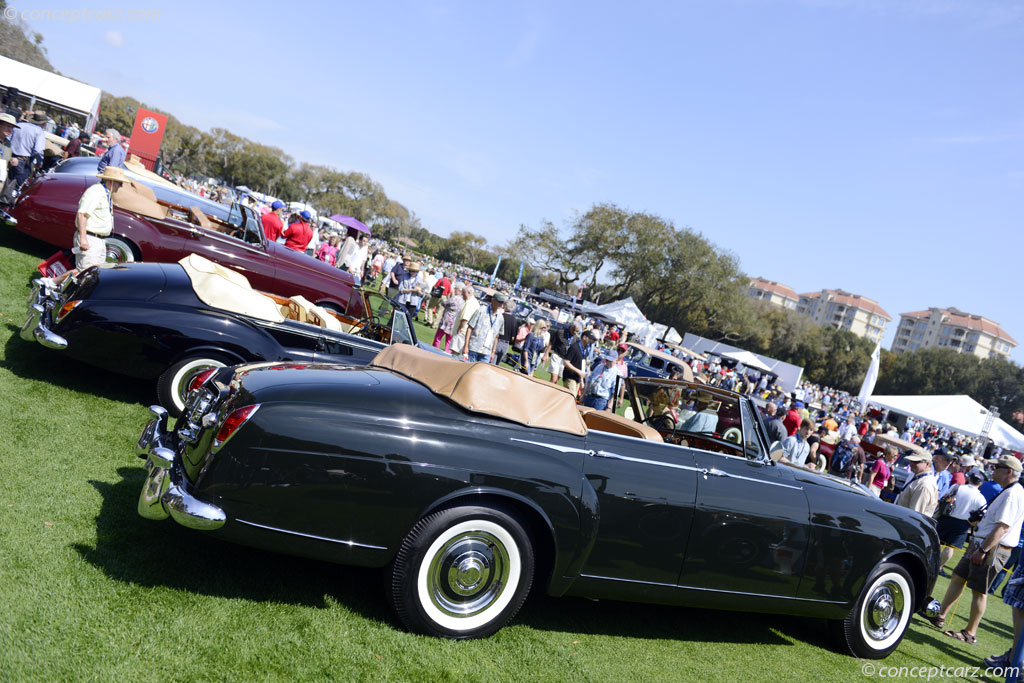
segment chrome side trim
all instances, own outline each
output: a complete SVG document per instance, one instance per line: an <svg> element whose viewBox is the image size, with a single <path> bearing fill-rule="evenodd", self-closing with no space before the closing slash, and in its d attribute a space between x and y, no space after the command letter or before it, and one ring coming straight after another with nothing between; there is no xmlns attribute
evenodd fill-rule
<svg viewBox="0 0 1024 683"><path fill-rule="evenodd" d="M544 442L515 438L510 438L511 441L525 443L542 447L564 453L573 453L588 454L592 455L594 451Z"/></svg>
<svg viewBox="0 0 1024 683"><path fill-rule="evenodd" d="M788 596L717 589L685 585L680 585L656 582L584 574L580 574L580 578L594 579L627 583L639 584L715 593L787 600L794 600L806 602L844 605L846 601L825 600L792 596Z"/></svg>
<svg viewBox="0 0 1024 683"><path fill-rule="evenodd" d="M726 477L744 480L762 484L798 490L802 490L803 486L797 486L776 482L766 481L764 480L731 473L723 473Z"/></svg>
<svg viewBox="0 0 1024 683"><path fill-rule="evenodd" d="M342 540L294 531L265 525L252 522L237 518L235 521L239 523L267 530L318 540L325 541L355 547L379 550L387 550L387 547L361 543L349 540Z"/></svg>
<svg viewBox="0 0 1024 683"><path fill-rule="evenodd" d="M580 578L594 579L646 585L674 588L679 588L676 584L665 583L628 579L585 574L580 574Z"/></svg>
<svg viewBox="0 0 1024 683"><path fill-rule="evenodd" d="M597 457L601 457L626 461L649 465L678 469L706 474L709 471L704 468L665 462L627 456L602 450L593 454Z"/></svg>

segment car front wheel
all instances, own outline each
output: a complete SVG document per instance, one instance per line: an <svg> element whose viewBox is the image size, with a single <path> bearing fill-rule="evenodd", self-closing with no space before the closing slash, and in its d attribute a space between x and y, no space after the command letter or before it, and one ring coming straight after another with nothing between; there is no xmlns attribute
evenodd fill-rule
<svg viewBox="0 0 1024 683"><path fill-rule="evenodd" d="M878 567L866 584L854 608L844 620L834 622L834 627L844 650L853 656L870 659L882 659L896 649L906 632L914 606L914 585L912 579L904 568L894 563L885 563Z"/></svg>
<svg viewBox="0 0 1024 683"><path fill-rule="evenodd" d="M157 388L159 401L175 418L181 414L192 381L200 374L208 369L224 367L230 363L217 356L196 356L179 361L166 370L158 379Z"/></svg>
<svg viewBox="0 0 1024 683"><path fill-rule="evenodd" d="M534 571L534 555L529 537L515 517L499 508L463 506L440 510L420 520L406 536L392 565L388 589L391 603L400 621L411 631L434 636L462 639L486 637L497 631L516 614L530 590Z"/></svg>

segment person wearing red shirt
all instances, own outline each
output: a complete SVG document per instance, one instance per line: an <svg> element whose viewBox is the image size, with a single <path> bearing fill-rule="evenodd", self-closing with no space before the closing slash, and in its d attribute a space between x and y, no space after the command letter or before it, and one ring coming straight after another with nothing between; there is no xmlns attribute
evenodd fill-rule
<svg viewBox="0 0 1024 683"><path fill-rule="evenodd" d="M265 236L268 242L275 242L281 235L283 231L283 223L281 217L285 208L285 204L279 200L275 200L271 206L272 211L262 215L261 220Z"/></svg>
<svg viewBox="0 0 1024 683"><path fill-rule="evenodd" d="M302 210L299 215L301 220L291 224L284 230L283 235L286 238L285 245L288 248L301 253L305 252L307 246L312 239L313 234L310 226L307 221L311 219L310 211Z"/></svg>
<svg viewBox="0 0 1024 683"><path fill-rule="evenodd" d="M799 401L795 401L782 421L787 431L788 436L794 435L799 429L802 418L799 411L803 407L803 403Z"/></svg>

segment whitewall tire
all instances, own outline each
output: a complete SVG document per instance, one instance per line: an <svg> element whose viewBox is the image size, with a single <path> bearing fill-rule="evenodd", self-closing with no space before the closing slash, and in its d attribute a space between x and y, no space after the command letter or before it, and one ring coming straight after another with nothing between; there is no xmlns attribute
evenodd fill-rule
<svg viewBox="0 0 1024 683"><path fill-rule="evenodd" d="M485 637L499 630L519 610L531 587L534 570L534 554L529 537L520 523L511 513L492 507L465 506L442 510L420 520L407 535L391 568L390 600L398 617L409 630L430 635L459 639Z"/></svg>

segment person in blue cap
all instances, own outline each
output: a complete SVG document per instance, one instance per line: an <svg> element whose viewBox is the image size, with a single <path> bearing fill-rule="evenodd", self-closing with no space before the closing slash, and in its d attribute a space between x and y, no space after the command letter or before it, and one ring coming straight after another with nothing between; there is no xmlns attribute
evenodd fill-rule
<svg viewBox="0 0 1024 683"><path fill-rule="evenodd" d="M284 202L276 199L271 206L271 211L262 215L261 220L265 236L268 242L275 242L282 234L284 227L282 218L286 207Z"/></svg>

